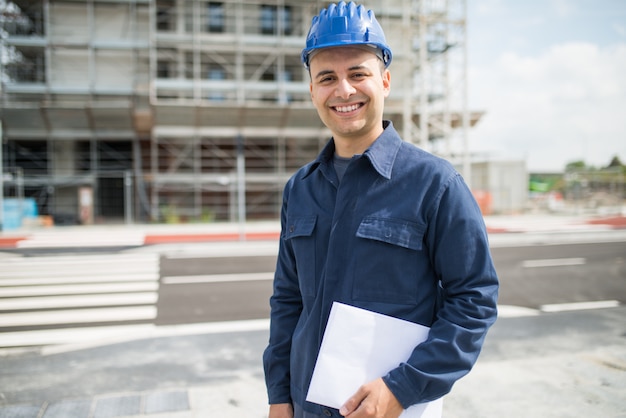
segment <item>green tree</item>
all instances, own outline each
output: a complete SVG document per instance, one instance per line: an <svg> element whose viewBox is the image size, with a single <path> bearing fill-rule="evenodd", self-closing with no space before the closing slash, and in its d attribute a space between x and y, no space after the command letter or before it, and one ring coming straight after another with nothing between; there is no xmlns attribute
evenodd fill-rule
<svg viewBox="0 0 626 418"><path fill-rule="evenodd" d="M579 161L574 161L566 164L565 171L568 172L583 171L587 169L588 168L583 160L577 160Z"/></svg>
<svg viewBox="0 0 626 418"><path fill-rule="evenodd" d="M624 167L624 165L621 161L619 157L616 154L612 159L607 168L620 167Z"/></svg>

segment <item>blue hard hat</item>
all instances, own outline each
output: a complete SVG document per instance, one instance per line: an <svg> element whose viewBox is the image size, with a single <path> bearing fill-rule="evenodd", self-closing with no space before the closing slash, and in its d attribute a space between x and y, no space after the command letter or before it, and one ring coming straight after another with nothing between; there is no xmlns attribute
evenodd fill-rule
<svg viewBox="0 0 626 418"><path fill-rule="evenodd" d="M351 46L355 45L370 46L383 62L386 68L392 61L392 52L386 42L385 35L372 10L365 10L362 5L357 5L352 1L347 4L343 0L337 4L332 4L326 9L322 9L318 16L313 17L311 25L306 41L306 46L301 53L301 59L305 67L309 68L309 62L312 52L324 48L340 46Z"/></svg>

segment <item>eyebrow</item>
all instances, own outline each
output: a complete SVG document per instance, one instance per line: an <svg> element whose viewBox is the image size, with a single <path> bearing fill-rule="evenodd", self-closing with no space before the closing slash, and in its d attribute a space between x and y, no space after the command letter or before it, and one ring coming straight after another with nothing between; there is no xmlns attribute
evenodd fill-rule
<svg viewBox="0 0 626 418"><path fill-rule="evenodd" d="M323 70L319 72L318 72L315 77L316 79L329 74L333 74L336 72L332 70ZM370 70L366 66L362 65L356 65L349 68L348 67L348 71L366 70Z"/></svg>
<svg viewBox="0 0 626 418"><path fill-rule="evenodd" d="M321 70L323 71L318 72L315 77L316 79L329 74L333 74L335 72L331 70Z"/></svg>

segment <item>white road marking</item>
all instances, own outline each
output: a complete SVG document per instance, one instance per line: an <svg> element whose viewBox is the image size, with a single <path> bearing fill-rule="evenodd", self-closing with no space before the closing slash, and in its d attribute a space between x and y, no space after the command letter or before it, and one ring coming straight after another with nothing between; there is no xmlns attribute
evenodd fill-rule
<svg viewBox="0 0 626 418"><path fill-rule="evenodd" d="M143 254L139 253L130 253L128 254L117 254L95 255L91 254L81 255L65 255L45 256L23 257L12 257L3 259L3 267L13 266L11 265L33 267L39 265L55 265L82 264L92 264L96 262L101 262L110 265L116 264L112 262L153 262L158 260L158 254L148 253Z"/></svg>
<svg viewBox="0 0 626 418"><path fill-rule="evenodd" d="M114 306L131 305L141 305L156 304L158 297L158 292L143 292L139 293L116 293L89 295L73 295L12 298L0 299L0 311L17 310L28 310L82 307Z"/></svg>
<svg viewBox="0 0 626 418"><path fill-rule="evenodd" d="M157 314L156 306L132 306L134 307L112 308L86 309L63 310L40 312L7 313L0 316L0 327L10 327L40 325L71 324L97 322L111 322L141 320L152 320L156 318Z"/></svg>
<svg viewBox="0 0 626 418"><path fill-rule="evenodd" d="M121 335L133 336L139 334L143 335L153 328L154 324L124 324L130 321L152 322L156 320L159 282L159 254L85 254L3 258L0 262L0 327L9 331L0 333L0 355L24 347L52 344L80 343L85 344ZM40 328L46 326L56 329L34 329L26 331L10 331L18 327ZM116 326L91 326L90 323L110 323Z"/></svg>
<svg viewBox="0 0 626 418"><path fill-rule="evenodd" d="M83 283L103 283L151 281L156 282L159 278L158 271L151 273L121 274L109 274L111 273L99 274L95 273L84 276L78 277L63 275L52 277L41 277L37 275L34 277L10 278L4 278L0 277L0 287L17 286L50 285L70 284Z"/></svg>
<svg viewBox="0 0 626 418"><path fill-rule="evenodd" d="M90 341L107 339L116 336L126 335L133 336L143 333L154 328L154 324L140 324L136 325L128 325L93 327L85 327L28 331L6 332L1 334L2 342L2 347L19 347L34 346L52 344L69 344L84 343Z"/></svg>
<svg viewBox="0 0 626 418"><path fill-rule="evenodd" d="M602 309L618 307L620 304L620 302L616 300L606 300L602 301L598 301L582 302L570 303L550 304L542 305L539 309L543 312L561 312L583 310L598 309Z"/></svg>
<svg viewBox="0 0 626 418"><path fill-rule="evenodd" d="M117 264L113 261L109 261L108 264L104 262L81 265L71 264L67 264L62 266L54 265L38 265L25 267L23 266L16 266L12 269L3 267L0 273L0 279L7 278L30 277L34 276L55 277L75 276L107 273L108 274L131 274L151 272L158 273L158 268L153 265L157 263L145 265L128 263Z"/></svg>
<svg viewBox="0 0 626 418"><path fill-rule="evenodd" d="M498 305L498 318L511 318L533 316L537 316L541 313L539 310L520 306L508 305Z"/></svg>
<svg viewBox="0 0 626 418"><path fill-rule="evenodd" d="M273 272L268 272L264 273L251 273L229 274L205 275L174 276L164 277L162 280L163 284L186 284L209 283L234 282L253 281L266 281L273 280L274 274Z"/></svg>
<svg viewBox="0 0 626 418"><path fill-rule="evenodd" d="M34 296L84 294L95 293L110 293L137 292L158 291L158 282L135 282L113 283L83 284L61 285L37 286L9 287L0 287L0 297L27 297Z"/></svg>
<svg viewBox="0 0 626 418"><path fill-rule="evenodd" d="M269 319L258 319L254 320L248 320L157 326L153 324L144 324L122 325L95 327L81 327L60 329L7 332L2 334L2 347L48 346L41 349L43 355L55 354L65 352L123 342L150 338L205 334L216 334L238 332L244 332L265 331L269 329ZM0 349L0 357L4 350ZM10 349L3 352L11 353Z"/></svg>
<svg viewBox="0 0 626 418"><path fill-rule="evenodd" d="M130 275L151 273L155 275L159 274L159 257L155 254L147 254L145 255L134 255L128 256L124 255L106 256L96 255L76 256L22 257L3 260L0 270L0 286L3 280L36 277L43 277L50 278L55 277L100 276L104 274L117 275Z"/></svg>
<svg viewBox="0 0 626 418"><path fill-rule="evenodd" d="M522 267L527 268L549 267L568 266L579 265L583 265L587 262L585 258L563 258L559 259L548 259L526 260L522 261Z"/></svg>

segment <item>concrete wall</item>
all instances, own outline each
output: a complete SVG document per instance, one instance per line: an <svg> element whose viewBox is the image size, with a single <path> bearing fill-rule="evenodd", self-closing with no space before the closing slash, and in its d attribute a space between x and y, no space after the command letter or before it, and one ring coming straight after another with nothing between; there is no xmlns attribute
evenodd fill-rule
<svg viewBox="0 0 626 418"><path fill-rule="evenodd" d="M471 167L472 179L472 188L484 214L508 214L521 212L525 209L528 197L528 174L525 161L494 161L474 162Z"/></svg>

